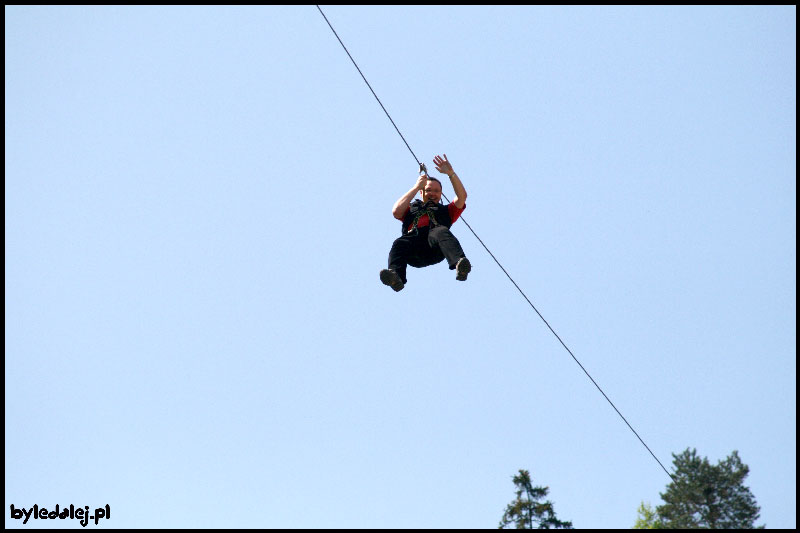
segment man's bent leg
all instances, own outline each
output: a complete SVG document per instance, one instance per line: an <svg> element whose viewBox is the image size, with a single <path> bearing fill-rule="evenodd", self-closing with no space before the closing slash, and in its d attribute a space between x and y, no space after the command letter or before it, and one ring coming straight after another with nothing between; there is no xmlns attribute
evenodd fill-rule
<svg viewBox="0 0 800 533"><path fill-rule="evenodd" d="M428 242L431 247L438 247L446 258L450 269L455 269L460 259L466 257L458 240L446 226L438 226L431 229L428 236Z"/></svg>
<svg viewBox="0 0 800 533"><path fill-rule="evenodd" d="M414 252L414 237L409 235L404 235L395 240L390 251L388 261L388 269L394 271L399 277L403 284L407 283L406 275L407 267L409 260Z"/></svg>

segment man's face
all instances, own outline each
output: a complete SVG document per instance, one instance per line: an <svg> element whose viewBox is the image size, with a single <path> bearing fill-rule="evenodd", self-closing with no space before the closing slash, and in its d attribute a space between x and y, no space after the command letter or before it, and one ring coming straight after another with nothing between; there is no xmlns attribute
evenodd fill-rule
<svg viewBox="0 0 800 533"><path fill-rule="evenodd" d="M436 181L432 180L428 180L424 189L423 194L423 202L432 201L436 203L439 203L442 193L441 185Z"/></svg>

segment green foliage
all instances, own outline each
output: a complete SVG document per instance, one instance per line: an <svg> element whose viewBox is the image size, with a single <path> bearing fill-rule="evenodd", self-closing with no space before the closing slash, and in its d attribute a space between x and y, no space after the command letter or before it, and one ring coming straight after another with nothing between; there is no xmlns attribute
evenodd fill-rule
<svg viewBox="0 0 800 533"><path fill-rule="evenodd" d="M664 529L665 527L658 515L657 511L652 508L649 503L647 504L642 502L638 510L638 516L633 529Z"/></svg>
<svg viewBox="0 0 800 533"><path fill-rule="evenodd" d="M552 502L546 501L542 504L539 500L546 497L549 491L548 487L533 487L529 472L525 470L520 470L518 475L512 479L517 488L515 500L507 506L499 525L499 530L513 524L516 529L546 529L555 528L572 529L572 523L568 521L564 522L557 519L554 511Z"/></svg>
<svg viewBox="0 0 800 533"><path fill-rule="evenodd" d="M660 523L665 528L746 529L756 528L755 523L759 516L760 509L748 487L744 486L743 482L749 472L747 465L743 464L736 451L715 466L710 464L707 458L699 458L696 451L687 449L680 454L673 454L674 460L673 482L668 485L665 493L661 494L664 504L657 507L654 517L650 517L651 523ZM643 523L647 523L648 515L644 515Z"/></svg>

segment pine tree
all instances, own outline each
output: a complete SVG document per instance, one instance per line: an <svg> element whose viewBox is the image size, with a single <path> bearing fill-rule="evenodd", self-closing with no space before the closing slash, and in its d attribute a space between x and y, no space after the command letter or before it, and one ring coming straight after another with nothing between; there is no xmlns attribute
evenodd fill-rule
<svg viewBox="0 0 800 533"><path fill-rule="evenodd" d="M520 470L518 475L512 479L517 488L515 500L507 506L499 525L499 529L505 528L511 524L517 529L546 529L555 528L572 529L572 523L568 521L564 522L557 519L554 511L552 502L548 501L542 503L538 502L547 496L549 491L548 487L533 487L529 472L525 470Z"/></svg>
<svg viewBox="0 0 800 533"><path fill-rule="evenodd" d="M673 454L674 460L673 482L669 484L665 493L661 494L664 504L656 507L657 519L667 528L747 529L756 528L755 523L761 511L753 495L743 482L749 472L748 466L742 463L737 451L715 466L710 464L707 458L699 458L695 450L688 449L678 455Z"/></svg>

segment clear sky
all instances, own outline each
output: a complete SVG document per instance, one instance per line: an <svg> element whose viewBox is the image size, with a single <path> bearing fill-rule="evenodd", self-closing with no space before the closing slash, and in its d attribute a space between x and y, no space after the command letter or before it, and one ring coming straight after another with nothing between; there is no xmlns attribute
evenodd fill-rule
<svg viewBox="0 0 800 533"><path fill-rule="evenodd" d="M558 517L580 528L630 528L641 501L657 505L669 479L514 288L462 221L453 227L474 267L466 283L458 282L444 264L409 272L409 284L397 294L377 278L400 227L390 208L416 182L417 165L314 5L283 7L5 7L5 526L22 527L8 512L14 507L111 506L110 527L496 527L514 492L511 476L527 468L535 484L548 486ZM736 450L752 471L747 479L767 527L796 528L796 7L322 7L417 155L430 165L434 155L446 153L469 193L465 218L665 465L689 446L715 463ZM24 527L76 525L38 521Z"/></svg>

